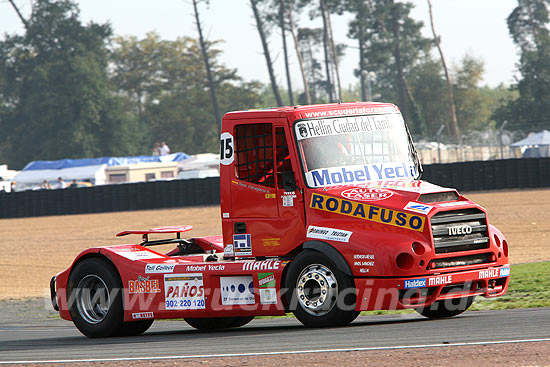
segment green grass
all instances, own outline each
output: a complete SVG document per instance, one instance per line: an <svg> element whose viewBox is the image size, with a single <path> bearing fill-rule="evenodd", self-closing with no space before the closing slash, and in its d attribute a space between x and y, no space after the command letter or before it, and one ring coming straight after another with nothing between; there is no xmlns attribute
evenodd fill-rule
<svg viewBox="0 0 550 367"><path fill-rule="evenodd" d="M511 272L510 283L506 295L495 298L491 298L477 297L474 304L468 309L472 311L524 308L550 307L550 262L542 262L538 263L530 263L514 265L511 266ZM387 310L367 311L360 313L364 315L399 314L416 313L411 309L408 310L388 311Z"/></svg>
<svg viewBox="0 0 550 367"><path fill-rule="evenodd" d="M475 303L471 306L470 310L485 310L502 309L523 308L550 307L550 262L541 262L539 263L530 263L514 265L511 266L510 282L507 294L503 296L491 299L486 299L482 297L477 297Z"/></svg>

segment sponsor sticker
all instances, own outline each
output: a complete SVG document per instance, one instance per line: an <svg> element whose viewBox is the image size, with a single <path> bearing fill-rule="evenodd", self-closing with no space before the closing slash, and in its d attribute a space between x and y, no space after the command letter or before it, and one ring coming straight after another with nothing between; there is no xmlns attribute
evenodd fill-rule
<svg viewBox="0 0 550 367"><path fill-rule="evenodd" d="M224 249L224 256L227 257L233 257L234 255L234 249L233 244L225 244Z"/></svg>
<svg viewBox="0 0 550 367"><path fill-rule="evenodd" d="M224 271L225 269L225 265L219 264L217 265L207 265L208 271Z"/></svg>
<svg viewBox="0 0 550 367"><path fill-rule="evenodd" d="M220 277L220 284L222 301L222 305L231 305L254 304L255 302L252 276L234 276L232 277Z"/></svg>
<svg viewBox="0 0 550 367"><path fill-rule="evenodd" d="M419 278L421 279L405 280L404 283L404 287L405 289L416 288L426 287L427 281L427 279L425 278Z"/></svg>
<svg viewBox="0 0 550 367"><path fill-rule="evenodd" d="M228 213L222 213L222 217L223 219L227 219L230 218L230 214Z"/></svg>
<svg viewBox="0 0 550 367"><path fill-rule="evenodd" d="M337 198L314 193L311 198L310 207L314 209L340 214L378 223L390 225L415 231L422 232L424 228L425 221L425 217L403 212L371 205L363 203L345 200Z"/></svg>
<svg viewBox="0 0 550 367"><path fill-rule="evenodd" d="M374 107L361 107L345 108L341 108L330 110L325 110L309 112L304 112L305 118L322 117L340 116L351 115L363 114L388 113L398 113L399 109L395 106L376 106Z"/></svg>
<svg viewBox="0 0 550 367"><path fill-rule="evenodd" d="M375 259L375 255L373 254L356 254L352 257L355 259L359 259L363 260L364 259L369 260L373 260Z"/></svg>
<svg viewBox="0 0 550 367"><path fill-rule="evenodd" d="M199 273L187 273L183 274L164 274L165 300L165 306L166 310L185 310L204 309L205 305L203 279L203 274Z"/></svg>
<svg viewBox="0 0 550 367"><path fill-rule="evenodd" d="M146 274L153 273L172 273L175 267L175 264L146 264L145 267L145 272Z"/></svg>
<svg viewBox="0 0 550 367"><path fill-rule="evenodd" d="M140 313L132 313L132 319L150 319L154 318L154 313L152 312L142 312Z"/></svg>
<svg viewBox="0 0 550 367"><path fill-rule="evenodd" d="M272 199L276 198L276 194L274 193L266 193L265 196L266 199Z"/></svg>
<svg viewBox="0 0 550 367"><path fill-rule="evenodd" d="M437 286L441 285L448 284L452 283L452 275L448 275L444 276L440 276L429 278L428 279L428 286Z"/></svg>
<svg viewBox="0 0 550 367"><path fill-rule="evenodd" d="M150 277L144 277L139 275L137 280L128 280L128 293L132 294L137 293L161 293L159 282L159 280L155 279L150 280Z"/></svg>
<svg viewBox="0 0 550 367"><path fill-rule="evenodd" d="M294 199L298 196L294 193L296 192L284 192L284 194L282 196L282 203L283 207L293 207L294 205Z"/></svg>
<svg viewBox="0 0 550 367"><path fill-rule="evenodd" d="M276 288L261 288L259 291L260 299L260 303L263 304L276 304L277 302L277 297Z"/></svg>
<svg viewBox="0 0 550 367"><path fill-rule="evenodd" d="M447 207L459 206L471 204L469 202L465 201L457 201L455 202L439 203L437 204L438 206Z"/></svg>
<svg viewBox="0 0 550 367"><path fill-rule="evenodd" d="M313 170L306 173L306 179L309 186L314 188L344 184L359 184L374 180L403 179L412 179L417 176L417 171L413 162L401 163L394 162L390 163L385 163L356 166L327 168Z"/></svg>
<svg viewBox="0 0 550 367"><path fill-rule="evenodd" d="M244 271L257 270L278 270L280 267L281 261L267 260L263 260L265 261L248 261L243 263L243 267L242 270Z"/></svg>
<svg viewBox="0 0 550 367"><path fill-rule="evenodd" d="M189 265L186 267L186 271L189 272L204 272L206 269L206 265Z"/></svg>
<svg viewBox="0 0 550 367"><path fill-rule="evenodd" d="M362 188L358 187L352 189L344 190L341 194L344 198L352 200L365 201L374 201L387 199L393 195L392 191L382 189L370 188Z"/></svg>
<svg viewBox="0 0 550 367"><path fill-rule="evenodd" d="M407 210L423 214L425 215L428 214L433 207L425 204L414 202L409 202L403 209Z"/></svg>
<svg viewBox="0 0 550 367"><path fill-rule="evenodd" d="M376 264L375 263L374 261L354 261L353 265L357 267L358 266L367 266L372 267Z"/></svg>
<svg viewBox="0 0 550 367"><path fill-rule="evenodd" d="M307 236L309 238L322 239L335 241L348 243L351 236L353 232L343 230L324 227L310 226L309 225L306 237Z"/></svg>
<svg viewBox="0 0 550 367"><path fill-rule="evenodd" d="M262 246L268 248L272 248L280 246L280 238L263 238L262 240L261 238L262 244Z"/></svg>
<svg viewBox="0 0 550 367"><path fill-rule="evenodd" d="M251 234L233 234L233 244L234 252L235 256L252 256L251 238Z"/></svg>
<svg viewBox="0 0 550 367"><path fill-rule="evenodd" d="M117 254L128 259L133 261L160 258L164 258L165 256L160 255L146 249L134 247L128 248L117 248L113 249Z"/></svg>
<svg viewBox="0 0 550 367"><path fill-rule="evenodd" d="M393 110L389 113L383 114L366 116L340 117L329 119L321 119L298 122L295 126L296 134L299 141L308 138L343 134L389 130L395 127L400 127L403 122L402 116L398 113L390 113L397 111ZM325 113L330 111L318 111Z"/></svg>
<svg viewBox="0 0 550 367"><path fill-rule="evenodd" d="M500 277L505 277L510 275L510 267L503 267L505 268L500 268Z"/></svg>
<svg viewBox="0 0 550 367"><path fill-rule="evenodd" d="M478 274L478 278L481 279L495 278L499 277L499 269L493 269L488 269L480 270Z"/></svg>
<svg viewBox="0 0 550 367"><path fill-rule="evenodd" d="M262 288L268 288L275 287L276 285L274 273L258 273L259 287Z"/></svg>

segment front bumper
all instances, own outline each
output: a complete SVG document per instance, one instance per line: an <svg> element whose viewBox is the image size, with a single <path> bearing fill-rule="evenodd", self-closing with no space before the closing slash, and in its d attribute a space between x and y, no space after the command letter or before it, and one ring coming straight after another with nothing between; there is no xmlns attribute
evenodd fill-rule
<svg viewBox="0 0 550 367"><path fill-rule="evenodd" d="M356 278L355 283L357 294L357 303L356 310L364 311L369 310L391 310L411 308L427 307L434 302L442 300L475 296L479 295L487 298L500 296L505 294L508 287L510 271L510 264L501 266L458 272L454 272L408 278Z"/></svg>

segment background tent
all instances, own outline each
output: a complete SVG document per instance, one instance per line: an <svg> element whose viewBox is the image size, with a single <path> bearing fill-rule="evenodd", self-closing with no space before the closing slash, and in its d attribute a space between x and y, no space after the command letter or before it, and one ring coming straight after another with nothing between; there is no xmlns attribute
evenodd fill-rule
<svg viewBox="0 0 550 367"><path fill-rule="evenodd" d="M121 157L109 157L78 159L65 159L53 161L35 161L28 163L18 175L13 179L16 183L16 191L35 189L39 189L41 184L46 180L55 188L57 184L57 178L61 177L65 182L70 183L73 179L79 181L87 181L95 185L102 185L106 183L106 167L127 166L142 163L153 163L180 162L190 157L187 154L179 152L163 156L143 156Z"/></svg>
<svg viewBox="0 0 550 367"><path fill-rule="evenodd" d="M38 189L44 180L48 181L55 189L58 177L61 177L67 183L74 179L78 181L88 181L93 184L98 185L105 184L106 178L105 170L106 164L94 165L68 168L58 169L48 169L21 171L14 179L16 183L15 191L20 191L32 189Z"/></svg>
<svg viewBox="0 0 550 367"><path fill-rule="evenodd" d="M522 151L523 158L527 158L550 157L550 131L544 130L538 133L531 133L525 138L519 141L512 143L510 147L520 147Z"/></svg>

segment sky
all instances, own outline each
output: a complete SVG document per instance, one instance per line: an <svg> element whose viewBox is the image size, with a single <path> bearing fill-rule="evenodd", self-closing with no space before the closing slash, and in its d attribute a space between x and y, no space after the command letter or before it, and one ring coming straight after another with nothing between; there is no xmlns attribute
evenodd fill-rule
<svg viewBox="0 0 550 367"><path fill-rule="evenodd" d="M459 64L461 59L467 54L483 60L485 64L483 85L494 87L502 83L506 85L513 83L519 56L508 32L506 18L517 4L517 0L432 0L436 31L441 38L443 51L448 65ZM141 39L149 31L155 31L164 39L173 40L179 36L198 37L193 12L191 0L78 0L82 20L86 23L90 21L101 23L110 22L116 35L134 35ZM199 9L205 35L210 40L225 40L218 47L222 49L221 61L228 67L237 69L239 75L247 81L258 80L267 84L269 79L260 41L248 0L210 0L210 6L201 3ZM332 21L336 42L349 45L340 66L343 86L347 87L359 83L353 73L358 63L358 53L355 40L346 38L348 18L341 16L333 16ZM8 0L0 0L0 38L6 33L23 33L23 28ZM286 85L280 35L274 30L270 43L270 51L275 63L275 70L279 86ZM411 0L415 7L410 14L413 18L424 22L423 34L432 39L426 0ZM302 88L297 62L294 57L291 61L293 89ZM25 16L30 13L30 0L15 0ZM310 23L305 15L300 24L321 27L321 23ZM287 41L292 46L290 36Z"/></svg>

